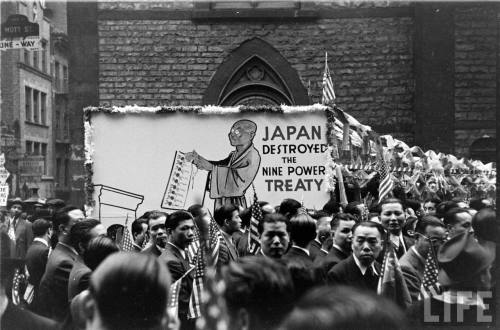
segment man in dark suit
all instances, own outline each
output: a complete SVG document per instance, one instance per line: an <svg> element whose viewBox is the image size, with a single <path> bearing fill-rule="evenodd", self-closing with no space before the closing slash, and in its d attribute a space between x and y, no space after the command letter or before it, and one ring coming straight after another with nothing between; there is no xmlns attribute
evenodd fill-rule
<svg viewBox="0 0 500 330"><path fill-rule="evenodd" d="M323 249L323 244L327 244L327 240L331 241L331 223L332 217L328 215L325 211L318 211L312 216L316 221L316 238L309 243L308 249L310 253L312 259L315 260L319 256L326 256L328 253L328 249Z"/></svg>
<svg viewBox="0 0 500 330"><path fill-rule="evenodd" d="M167 214L163 212L159 211L151 211L148 216L148 232L150 239L147 246L141 251L144 253L150 253L157 256L160 256L167 243L167 238L165 226L165 222L167 218Z"/></svg>
<svg viewBox="0 0 500 330"><path fill-rule="evenodd" d="M143 244L147 237L148 225L147 220L142 218L138 218L132 222L131 229L131 231L133 239L133 243L134 251L139 253L142 249Z"/></svg>
<svg viewBox="0 0 500 330"><path fill-rule="evenodd" d="M29 275L28 281L33 287L34 296L38 294L40 282L45 271L46 266L50 249L49 244L52 233L51 222L44 219L38 219L33 222L32 228L35 238L27 252L25 260Z"/></svg>
<svg viewBox="0 0 500 330"><path fill-rule="evenodd" d="M235 206L231 204L226 204L217 208L214 214L214 219L220 228L224 240L220 246L218 265L223 265L233 261L237 261L239 256L232 236L235 232L239 231L241 227L241 219L239 215L239 209Z"/></svg>
<svg viewBox="0 0 500 330"><path fill-rule="evenodd" d="M7 207L11 215L7 217L7 232L10 238L15 244L15 249L11 253L12 257L15 258L24 259L27 251L33 240L32 224L22 217L22 213L24 204L20 198L16 198L8 201Z"/></svg>
<svg viewBox="0 0 500 330"><path fill-rule="evenodd" d="M428 253L437 253L439 246L446 240L446 232L444 224L437 218L433 216L429 215L425 216L417 222L415 231L416 233L416 243L403 255L399 261L409 292L413 302L416 302L420 293L421 285L424 274L426 257ZM430 250L431 246L432 241L433 251Z"/></svg>
<svg viewBox="0 0 500 330"><path fill-rule="evenodd" d="M81 258L72 243L70 232L72 227L77 223L83 220L85 217L82 211L76 207L70 205L61 209L55 214L53 225L58 234L58 242L55 248L49 256L45 272L40 283L40 290L35 303L37 312L41 315L51 318L58 321L62 321L69 313L69 306L67 296L68 283L71 270L75 261Z"/></svg>
<svg viewBox="0 0 500 330"><path fill-rule="evenodd" d="M384 234L384 229L380 224L368 221L356 224L353 228L353 239L352 246L353 254L333 267L327 274L327 283L335 285L347 285L374 292L377 290L378 280L381 269L380 265L376 260L382 249L382 238Z"/></svg>
<svg viewBox="0 0 500 330"><path fill-rule="evenodd" d="M387 198L379 204L380 219L383 226L389 234L387 238L393 245L398 259L402 257L414 243L414 239L403 235L402 231L405 220L405 212L401 200L394 198ZM384 251L380 254L382 259L386 251Z"/></svg>
<svg viewBox="0 0 500 330"><path fill-rule="evenodd" d="M193 280L192 268L188 261L186 249L193 240L195 227L192 215L188 212L184 211L176 211L169 215L165 224L169 236L169 240L164 251L160 257L166 264L172 276L172 283L182 278L179 294L178 315L181 322L181 329L194 329L195 325L194 320L188 318L189 302L192 290Z"/></svg>
<svg viewBox="0 0 500 330"><path fill-rule="evenodd" d="M316 225L313 219L306 213L301 213L291 218L289 228L292 245L288 252L283 257L287 264L291 263L301 265L308 269L311 269L313 264L313 260L307 247L316 235Z"/></svg>
<svg viewBox="0 0 500 330"><path fill-rule="evenodd" d="M331 222L331 226L333 233L333 244L327 256L319 257L314 260L314 266L318 279L322 281L326 281L326 275L330 269L341 261L347 258L351 255L352 235L352 229L355 224L355 217L346 213L337 213Z"/></svg>

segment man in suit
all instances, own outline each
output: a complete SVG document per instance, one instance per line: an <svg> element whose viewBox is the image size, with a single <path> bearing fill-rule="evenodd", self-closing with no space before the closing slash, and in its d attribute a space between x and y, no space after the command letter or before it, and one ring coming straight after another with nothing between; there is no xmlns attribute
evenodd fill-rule
<svg viewBox="0 0 500 330"><path fill-rule="evenodd" d="M458 208L453 208L446 212L443 220L448 230L448 237L450 238L454 236L463 232L469 232L472 227L472 217L470 213L466 209L456 207Z"/></svg>
<svg viewBox="0 0 500 330"><path fill-rule="evenodd" d="M220 246L218 264L223 265L233 261L237 261L239 257L232 235L241 228L241 219L239 215L239 209L235 206L231 204L226 204L217 208L214 215L214 219L220 228L224 240Z"/></svg>
<svg viewBox="0 0 500 330"><path fill-rule="evenodd" d="M142 246L145 241L147 238L148 225L147 220L142 218L138 218L138 219L133 221L131 227L131 231L133 239L133 244L134 250L135 252L139 252L142 250Z"/></svg>
<svg viewBox="0 0 500 330"><path fill-rule="evenodd" d="M353 228L353 236L352 246L353 254L333 267L327 274L327 283L335 285L347 285L374 292L377 290L378 280L381 268L380 264L376 260L382 249L382 238L384 234L384 229L380 224L368 221L356 224Z"/></svg>
<svg viewBox="0 0 500 330"><path fill-rule="evenodd" d="M417 301L420 293L420 290L425 268L425 263L428 253L437 253L439 246L446 240L446 232L444 224L437 218L433 216L425 216L417 222L415 231L416 239L416 243L403 255L399 261L409 292L413 302ZM432 251L430 250L432 242Z"/></svg>
<svg viewBox="0 0 500 330"><path fill-rule="evenodd" d="M316 221L316 238L309 243L308 249L310 253L312 259L315 260L319 256L326 256L328 253L328 249L323 249L323 244L328 244L327 240L331 241L331 223L332 217L328 215L325 211L318 211L312 216Z"/></svg>
<svg viewBox="0 0 500 330"><path fill-rule="evenodd" d="M405 212L401 200L394 198L387 198L379 204L380 219L383 226L388 232L388 239L393 245L398 259L402 257L414 243L414 239L403 235L402 231L405 220ZM383 251L380 256L383 258L385 253Z"/></svg>
<svg viewBox="0 0 500 330"><path fill-rule="evenodd" d="M279 213L266 214L258 225L258 229L261 246L261 253L263 256L277 260L281 260L288 248L290 240L288 229L289 223L288 219L283 215Z"/></svg>
<svg viewBox="0 0 500 330"><path fill-rule="evenodd" d="M291 263L303 266L310 270L313 264L313 260L307 247L316 235L316 225L313 219L306 213L301 213L291 218L289 228L292 245L288 252L282 258L289 264Z"/></svg>
<svg viewBox="0 0 500 330"><path fill-rule="evenodd" d="M188 261L186 248L193 241L195 226L193 217L189 212L183 211L176 211L169 215L165 224L169 238L167 245L160 258L165 262L172 276L172 281L174 282L182 278L181 285L179 293L178 316L181 323L181 329L194 329L195 325L193 320L188 318L189 302L192 290L193 282L193 273L189 270L193 270Z"/></svg>
<svg viewBox="0 0 500 330"><path fill-rule="evenodd" d="M15 245L15 249L11 253L12 257L15 258L24 259L27 251L33 240L32 224L22 217L22 213L24 204L20 198L16 198L8 201L7 207L9 210L10 216L7 217L7 231L8 235Z"/></svg>
<svg viewBox="0 0 500 330"><path fill-rule="evenodd" d="M144 253L150 253L156 256L160 256L167 243L167 238L165 226L165 222L167 218L167 214L163 212L159 211L153 211L148 214L148 232L150 239L147 246L141 251Z"/></svg>
<svg viewBox="0 0 500 330"><path fill-rule="evenodd" d="M70 303L74 296L88 287L89 280L91 272L90 268L85 265L83 257L88 249L89 242L94 238L100 236L106 236L106 230L102 224L98 220L92 219L86 219L77 223L72 227L70 232L71 244L77 251L80 257L74 263L69 276L69 280L67 290L68 304Z"/></svg>
<svg viewBox="0 0 500 330"><path fill-rule="evenodd" d="M40 287L39 294L35 303L37 312L41 315L51 318L57 321L61 321L69 314L69 306L67 296L67 292L70 272L76 260L81 259L76 249L73 245L70 233L73 226L85 218L84 214L79 208L70 205L61 209L55 214L53 225L58 235L58 242L55 248L49 256L45 272L40 283Z"/></svg>
<svg viewBox="0 0 500 330"><path fill-rule="evenodd" d="M34 296L38 294L40 282L45 271L50 249L49 245L52 232L52 225L50 221L43 219L38 219L33 222L32 228L35 237L27 252L25 260L29 275L28 281L33 287Z"/></svg>
<svg viewBox="0 0 500 330"><path fill-rule="evenodd" d="M347 258L351 255L352 235L352 229L356 222L354 216L346 213L337 213L331 222L331 226L333 233L333 244L327 256L315 258L314 267L319 280L326 281L326 275L330 269L341 261Z"/></svg>

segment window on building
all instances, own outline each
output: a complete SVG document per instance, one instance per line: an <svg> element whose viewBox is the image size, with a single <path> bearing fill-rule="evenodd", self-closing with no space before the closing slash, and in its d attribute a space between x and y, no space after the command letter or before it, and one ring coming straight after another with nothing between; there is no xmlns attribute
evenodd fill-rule
<svg viewBox="0 0 500 330"><path fill-rule="evenodd" d="M65 159L64 168L64 186L69 186L69 167L70 167L69 163L69 159Z"/></svg>
<svg viewBox="0 0 500 330"><path fill-rule="evenodd" d="M25 153L26 155L30 155L33 154L33 142L31 141L26 141L25 144L25 150L26 148Z"/></svg>
<svg viewBox="0 0 500 330"><path fill-rule="evenodd" d="M65 65L63 65L63 82L62 87L65 93L66 91L67 93L68 85L68 67Z"/></svg>
<svg viewBox="0 0 500 330"><path fill-rule="evenodd" d="M32 89L29 87L25 87L25 103L26 121L32 121Z"/></svg>
<svg viewBox="0 0 500 330"><path fill-rule="evenodd" d="M47 143L41 143L41 148L40 152L41 154L44 158L44 165L43 174L45 175L49 174L47 172L47 160L48 162L47 155Z"/></svg>
<svg viewBox="0 0 500 330"><path fill-rule="evenodd" d="M33 145L33 155L37 156L41 154L40 145L40 143L38 142L34 142Z"/></svg>
<svg viewBox="0 0 500 330"><path fill-rule="evenodd" d="M24 62L26 65L30 65L30 54L28 50L24 49Z"/></svg>
<svg viewBox="0 0 500 330"><path fill-rule="evenodd" d="M39 123L39 96L40 92L37 90L33 90L33 122L38 123Z"/></svg>
<svg viewBox="0 0 500 330"><path fill-rule="evenodd" d="M56 181L60 186L63 181L61 177L62 172L61 171L61 163L62 163L60 158L56 158Z"/></svg>
<svg viewBox="0 0 500 330"><path fill-rule="evenodd" d="M44 39L42 42L41 59L42 60L41 69L43 72L47 72L47 55L48 57L47 51L48 51L47 47L47 43Z"/></svg>
<svg viewBox="0 0 500 330"><path fill-rule="evenodd" d="M33 57L33 66L38 69L40 68L39 65L40 65L39 60L39 51L32 51Z"/></svg>
<svg viewBox="0 0 500 330"><path fill-rule="evenodd" d="M60 63L56 61L55 63L54 76L56 84L56 89L60 89Z"/></svg>
<svg viewBox="0 0 500 330"><path fill-rule="evenodd" d="M40 111L41 120L41 124L43 124L45 125L47 121L46 120L46 110L47 94L42 92L41 92Z"/></svg>

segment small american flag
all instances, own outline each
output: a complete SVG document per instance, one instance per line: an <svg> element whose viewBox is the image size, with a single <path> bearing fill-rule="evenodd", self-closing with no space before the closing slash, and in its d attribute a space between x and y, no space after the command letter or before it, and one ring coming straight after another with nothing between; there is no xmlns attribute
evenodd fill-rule
<svg viewBox="0 0 500 330"><path fill-rule="evenodd" d="M262 211L258 202L257 194L254 187L254 201L251 207L251 221L250 226L249 237L248 252L255 255L260 251L260 243L258 230L258 226L259 222L263 219Z"/></svg>
<svg viewBox="0 0 500 330"><path fill-rule="evenodd" d="M223 240L224 242L224 239L217 224L213 218L211 217L209 228L209 248L211 252L211 254L210 265L214 265L217 264L218 259L219 255L220 245Z"/></svg>
<svg viewBox="0 0 500 330"><path fill-rule="evenodd" d="M128 214L127 216L123 230L123 232L121 242L121 249L124 251L134 251L134 247L130 232L128 229Z"/></svg>
<svg viewBox="0 0 500 330"><path fill-rule="evenodd" d="M196 322L196 328L206 330L228 330L228 315L226 303L224 297L224 293L226 289L226 286L220 275L215 270L215 268L211 267L207 269L206 276L206 283L203 294L204 303L202 307L202 317L198 318Z"/></svg>
<svg viewBox="0 0 500 330"><path fill-rule="evenodd" d="M192 319L199 318L201 315L201 307L202 299L203 283L205 271L205 261L204 248L200 247L197 252L195 259L195 272L194 276L193 287L189 303L188 319Z"/></svg>
<svg viewBox="0 0 500 330"><path fill-rule="evenodd" d="M441 292L441 288L438 282L438 269L433 249L431 245L427 254L421 288L420 292L419 299L425 299L435 295L439 295Z"/></svg>
<svg viewBox="0 0 500 330"><path fill-rule="evenodd" d="M170 286L170 291L168 299L168 303L167 308L173 309L173 311L172 315L178 315L178 305L179 301L178 301L180 289L181 287L182 281L194 268L194 266L191 268L181 277Z"/></svg>
<svg viewBox="0 0 500 330"><path fill-rule="evenodd" d="M192 242L188 245L187 250L187 256L188 260L191 265L195 265L195 258L197 253L200 246L200 235L198 227L195 226L194 231L194 238Z"/></svg>
<svg viewBox="0 0 500 330"><path fill-rule="evenodd" d="M336 96L334 91L333 84L328 66L327 59L327 53L325 53L325 68L323 77L323 81L322 86L323 84L322 97L322 104L328 104L335 101Z"/></svg>
<svg viewBox="0 0 500 330"><path fill-rule="evenodd" d="M379 189L379 197L378 202L380 203L383 199L385 197L392 191L393 187L393 182L391 176L390 171L382 155L381 156L379 167L380 180Z"/></svg>

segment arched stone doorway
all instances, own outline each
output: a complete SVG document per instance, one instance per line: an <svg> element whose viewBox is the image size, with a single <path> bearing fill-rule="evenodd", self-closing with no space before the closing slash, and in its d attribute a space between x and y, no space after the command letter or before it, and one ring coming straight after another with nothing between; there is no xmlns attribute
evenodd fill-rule
<svg viewBox="0 0 500 330"><path fill-rule="evenodd" d="M226 60L218 69L205 92L202 103L206 105L221 105L225 106L244 105L305 105L310 104L309 96L296 71L277 50L266 42L258 38L254 38L244 42L228 56Z"/></svg>

